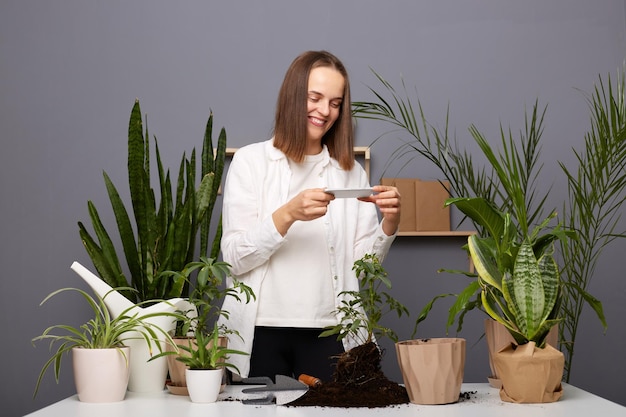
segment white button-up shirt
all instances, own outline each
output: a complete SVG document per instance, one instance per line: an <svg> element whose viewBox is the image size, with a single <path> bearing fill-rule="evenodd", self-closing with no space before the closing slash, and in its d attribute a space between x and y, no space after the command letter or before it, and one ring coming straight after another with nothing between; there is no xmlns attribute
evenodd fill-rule
<svg viewBox="0 0 626 417"><path fill-rule="evenodd" d="M232 266L231 272L235 278L247 284L258 296L267 268L267 261L285 241L284 237L277 231L272 219L272 213L287 202L290 177L290 169L286 156L273 146L273 140L243 146L234 154L225 181L222 215L223 231L221 246L224 261ZM377 255L382 262L395 236L387 236L380 226L375 205L352 198L337 198L329 204L324 223L334 287L336 294L346 291L358 291L358 281L352 268L355 261L369 253ZM228 312L228 317L221 317L219 322L240 333L241 338L235 336L229 338L229 348L251 353L256 315L258 305L256 300L246 304L228 296L224 301L223 309ZM351 171L344 171L337 161L331 158L325 146L326 161L318 182L320 188L359 188L370 187L365 171L357 162ZM229 361L238 367L242 377L247 377L249 369L249 356L231 355ZM360 342L345 337L344 346L346 350ZM336 305L340 305L341 299L337 296Z"/></svg>

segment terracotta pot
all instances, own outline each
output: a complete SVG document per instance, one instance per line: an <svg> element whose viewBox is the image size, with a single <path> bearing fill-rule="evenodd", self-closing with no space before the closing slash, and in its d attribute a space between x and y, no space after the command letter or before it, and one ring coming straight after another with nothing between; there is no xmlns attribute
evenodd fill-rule
<svg viewBox="0 0 626 417"><path fill-rule="evenodd" d="M179 356L188 356L191 354L183 349L179 349L179 354L170 355L166 356L169 372L169 377L170 381L167 384L167 388L172 394L179 395L189 395L187 388L186 373L187 366L176 359ZM194 338L177 337L173 339L176 345L181 346L189 346L190 341L194 349L197 345ZM220 346L227 347L228 341L227 337L220 337L219 342ZM166 349L168 351L175 351L174 347L168 343Z"/></svg>
<svg viewBox="0 0 626 417"><path fill-rule="evenodd" d="M466 340L461 338L434 338L430 339L420 339L404 341L396 343L396 349L398 361L409 397L411 403L420 404L445 404L457 402L459 398L464 372L466 349Z"/></svg>
<svg viewBox="0 0 626 417"><path fill-rule="evenodd" d="M223 373L222 368L215 370L198 370L186 369L186 379L190 398L193 403L212 403L216 401L220 391Z"/></svg>
<svg viewBox="0 0 626 417"><path fill-rule="evenodd" d="M129 364L130 356L130 347L122 347L121 348L97 349L72 348L72 356L75 384L79 400L83 402L98 403L122 401L125 397L129 380L130 368Z"/></svg>
<svg viewBox="0 0 626 417"><path fill-rule="evenodd" d="M500 391L500 397L504 402L527 403L545 403L557 401L562 395L562 387L561 383L564 367L564 354L549 345L542 349L536 347L534 341L526 344L517 346L512 344L498 351L494 357L494 363L502 384Z"/></svg>
<svg viewBox="0 0 626 417"><path fill-rule="evenodd" d="M501 382L495 367L494 361L494 357L497 352L511 344L515 344L515 340L504 325L490 318L489 318L484 321L485 327L485 336L487 344L489 357L490 375L488 378L489 384L493 387L500 389L501 387ZM546 339L546 343L556 347L558 343L558 327L554 326L549 333Z"/></svg>

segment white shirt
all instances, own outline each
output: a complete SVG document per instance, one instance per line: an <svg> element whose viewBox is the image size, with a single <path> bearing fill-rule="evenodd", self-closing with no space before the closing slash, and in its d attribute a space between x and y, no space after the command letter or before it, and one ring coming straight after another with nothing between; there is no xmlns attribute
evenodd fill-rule
<svg viewBox="0 0 626 417"><path fill-rule="evenodd" d="M269 258L268 269L259 292L259 305L255 325L262 326L305 328L320 328L338 324L337 318L334 313L336 296L331 278L330 257L326 240L326 231L324 225L324 216L310 221L296 221L289 229L285 237L285 243ZM320 187L320 176L328 159L327 153L321 152L316 155L306 155L303 162L298 163L288 160L291 174L288 199L293 198L303 190Z"/></svg>
<svg viewBox="0 0 626 417"><path fill-rule="evenodd" d="M226 177L222 210L223 234L221 245L223 259L230 264L233 276L250 286L257 296L267 272L269 258L287 241L276 229L272 219L272 213L288 201L291 172L286 156L273 146L273 141L269 140L240 148L233 157ZM331 275L335 295L345 291L358 291L358 281L352 269L354 262L368 253L376 254L382 262L395 236L387 236L380 226L375 205L350 198L333 200L330 204L322 222L325 232ZM251 353L258 301L240 302L231 297L224 299L223 309L228 312L228 317L221 317L219 322L240 333L241 338L234 336L229 337L229 348ZM358 164L350 171L343 170L337 161L329 157L324 146L325 159L319 177L320 188L360 188L370 186L363 167ZM249 355L231 355L229 361L238 367L242 377L247 377L249 369ZM348 337L343 339L345 349L349 349L359 343ZM338 296L334 302L338 308L341 300Z"/></svg>

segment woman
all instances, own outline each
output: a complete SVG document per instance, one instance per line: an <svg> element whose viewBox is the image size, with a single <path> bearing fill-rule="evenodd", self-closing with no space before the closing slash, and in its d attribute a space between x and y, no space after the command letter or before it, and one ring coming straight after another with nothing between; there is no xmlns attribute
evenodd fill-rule
<svg viewBox="0 0 626 417"><path fill-rule="evenodd" d="M375 253L382 260L388 251L398 227L400 216L400 195L395 187L376 185L371 197L339 199L323 190L327 188L369 188L368 179L362 167L354 160L349 78L344 66L336 57L325 51L308 51L297 57L288 69L279 93L272 139L243 147L236 152L229 168L224 188L222 253L224 260L232 265L232 275L253 288L257 299L247 305L227 298L223 307L230 315L221 322L240 333L241 338L230 337L229 347L247 352L250 356L234 355L228 360L237 366L242 376L274 376L278 374L296 377L303 372L327 381L332 377L332 356L354 346L355 342L346 338L342 344L335 339L317 337L325 326L337 324L339 320L335 312L340 302L339 293L358 289L358 282L352 269L353 263L367 253ZM376 206L383 218L379 224Z"/></svg>

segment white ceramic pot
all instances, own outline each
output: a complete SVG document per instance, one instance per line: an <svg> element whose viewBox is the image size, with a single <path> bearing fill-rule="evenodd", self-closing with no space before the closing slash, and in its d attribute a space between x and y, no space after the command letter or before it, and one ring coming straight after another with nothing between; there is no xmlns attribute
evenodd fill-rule
<svg viewBox="0 0 626 417"><path fill-rule="evenodd" d="M186 369L186 375L187 387L191 401L195 403L211 403L216 402L218 396L221 388L223 371L221 368L216 370L198 370Z"/></svg>
<svg viewBox="0 0 626 417"><path fill-rule="evenodd" d="M151 352L159 352L159 348L153 345L151 350L138 333L134 335L125 333L124 338L139 337L135 340L125 340L125 344L132 347L131 369L128 390L135 392L159 392L164 389L168 370L167 359L163 357L147 362L151 357ZM119 317L125 310L127 315L137 314L142 317L148 314L166 312L172 313L179 309L184 310L189 303L181 298L172 299L155 304L145 308L135 305L120 293L116 291L111 291L113 288L78 262L74 262L71 267L96 293L103 297L106 305L113 317ZM175 327L175 322L171 316L157 316L144 320L166 332L172 331ZM165 337L158 331L162 349L165 349Z"/></svg>
<svg viewBox="0 0 626 417"><path fill-rule="evenodd" d="M129 371L130 347L123 347L118 349L113 348L107 349L96 349L72 348L72 355L75 384L79 400L83 402L97 403L122 401L125 397L129 379Z"/></svg>

